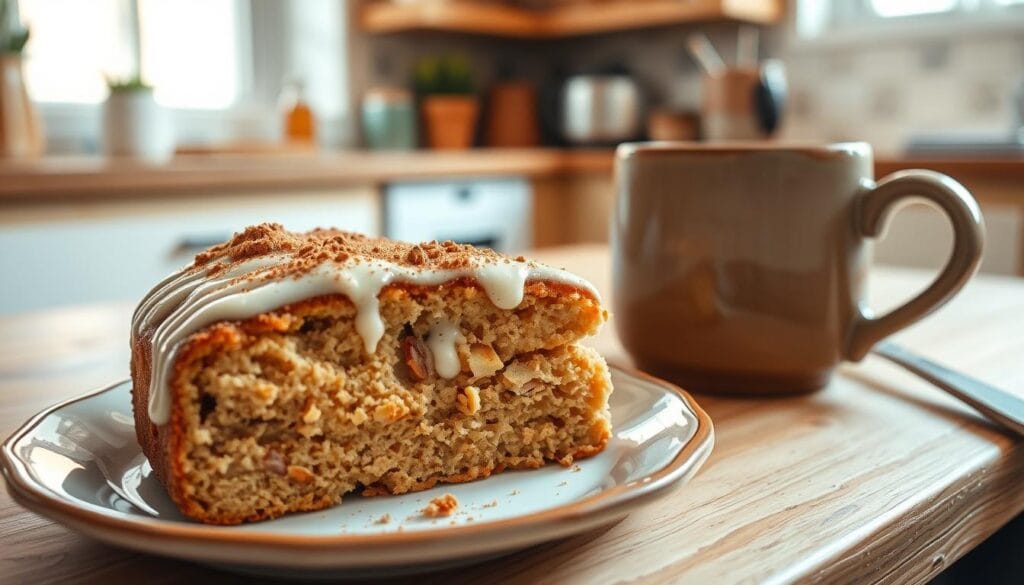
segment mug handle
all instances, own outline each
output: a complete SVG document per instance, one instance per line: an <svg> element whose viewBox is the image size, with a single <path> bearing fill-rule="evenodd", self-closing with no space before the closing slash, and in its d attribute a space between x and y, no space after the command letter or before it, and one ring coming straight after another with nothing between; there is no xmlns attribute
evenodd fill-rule
<svg viewBox="0 0 1024 585"><path fill-rule="evenodd" d="M966 283L977 269L983 252L984 224L978 204L964 186L946 175L927 170L910 170L893 173L860 193L854 204L854 228L856 235L862 238L875 238L880 235L890 212L902 200L918 197L932 202L944 212L952 224L954 239L952 252L946 264L935 280L923 291L903 305L880 317L875 317L864 300L856 300L853 322L847 344L846 359L853 361L860 361L876 342L922 318L949 301Z"/></svg>

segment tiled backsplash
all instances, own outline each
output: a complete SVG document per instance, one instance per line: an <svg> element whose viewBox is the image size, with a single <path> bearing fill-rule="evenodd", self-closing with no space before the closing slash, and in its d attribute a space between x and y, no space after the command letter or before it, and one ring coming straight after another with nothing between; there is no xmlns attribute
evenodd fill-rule
<svg viewBox="0 0 1024 585"><path fill-rule="evenodd" d="M881 152L900 152L910 136L932 132L963 132L995 135L1007 133L1018 123L1010 98L1015 88L1024 81L1024 36L1010 32L926 40L874 42L838 47L792 43L784 26L766 32L762 44L770 56L781 57L786 64L790 98L780 137L797 140L868 140ZM699 108L701 75L685 49L687 35L695 28L683 26L592 36L542 43L437 34L367 38L366 50L386 72L386 78L367 70L367 84L408 80L415 58L438 51L458 51L471 56L479 73L480 86L486 86L502 63L514 63L516 71L540 83L556 69L572 73L623 62L644 85L651 105L683 109ZM712 40L727 63L734 61L736 25L722 23L700 27Z"/></svg>
<svg viewBox="0 0 1024 585"><path fill-rule="evenodd" d="M996 36L964 38L959 40L918 41L881 46L865 45L854 50L834 48L818 50L802 47L783 50L792 91L790 106L783 133L785 138L834 140L867 139L881 152L899 152L910 136L933 133L1006 134L1019 123L1010 98L1024 80L1024 37L1004 33Z"/></svg>

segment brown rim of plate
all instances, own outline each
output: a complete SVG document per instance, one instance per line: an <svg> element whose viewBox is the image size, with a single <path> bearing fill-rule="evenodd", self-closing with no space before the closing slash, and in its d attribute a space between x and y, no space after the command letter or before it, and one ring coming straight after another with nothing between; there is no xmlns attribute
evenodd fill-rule
<svg viewBox="0 0 1024 585"><path fill-rule="evenodd" d="M0 473L5 479L11 496L26 508L51 519L66 517L93 525L116 529L127 535L232 545L272 545L300 550L319 550L324 548L418 544L427 543L441 535L447 538L485 535L544 522L569 521L597 511L612 511L638 499L646 499L669 488L692 471L695 465L701 463L713 445L713 425L711 419L686 391L671 383L634 369L610 366L614 369L657 385L675 394L695 416L697 424L694 434L673 460L656 473L558 508L486 523L444 527L439 529L366 535L307 536L269 532L247 532L224 530L223 526L174 522L119 513L101 512L75 505L44 488L31 478L26 465L14 453L14 446L37 427L41 421L60 409L109 391L131 381L126 379L54 405L33 416L5 441L0 452Z"/></svg>

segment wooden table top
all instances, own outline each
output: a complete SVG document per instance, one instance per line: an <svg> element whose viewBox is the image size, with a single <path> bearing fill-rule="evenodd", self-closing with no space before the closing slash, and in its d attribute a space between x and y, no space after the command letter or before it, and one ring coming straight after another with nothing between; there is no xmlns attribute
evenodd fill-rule
<svg viewBox="0 0 1024 585"><path fill-rule="evenodd" d="M605 529L535 548L477 566L410 578L414 583L660 583L680 581L702 583L819 581L921 583L938 573L1024 509L1024 445L925 382L875 357L845 367L829 387L812 396L778 399L697 398L716 423L716 447L699 476L666 498ZM127 375L129 306L113 304L0 317L0 435L7 436L28 417L52 403ZM254 583L259 579L238 577L189 563L123 551L88 540L18 507L4 494L0 498L0 577L11 582L179 582ZM1024 280L980 276L954 301L931 318L898 336L907 346L993 384L1024 395ZM546 262L568 268L590 279L607 295L609 282L607 249L593 246L555 249L534 254ZM891 306L929 281L929 273L878 268L871 278L872 305ZM614 362L626 360L610 326L592 342Z"/></svg>

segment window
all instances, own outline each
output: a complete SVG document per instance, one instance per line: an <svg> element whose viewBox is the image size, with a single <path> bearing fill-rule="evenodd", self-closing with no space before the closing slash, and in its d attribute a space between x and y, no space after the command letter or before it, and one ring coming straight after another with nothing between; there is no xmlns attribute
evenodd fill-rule
<svg viewBox="0 0 1024 585"><path fill-rule="evenodd" d="M24 64L29 94L38 103L50 154L98 153L102 140L102 103L108 94L106 77L125 78L140 72L143 81L155 87L156 100L170 110L177 144L184 146L239 141L277 141L280 123L278 100L283 79L300 78L307 82L307 97L317 116L319 137L324 146L347 145L350 141L347 36L350 6L347 0L300 0L286 2L273 0L14 0L19 19L32 29Z"/></svg>
<svg viewBox="0 0 1024 585"><path fill-rule="evenodd" d="M905 31L913 29L917 32L928 29L937 30L943 27L945 32L962 32L982 28L986 25L1019 27L1024 15L1024 0L798 0L796 27L798 35L803 38L853 36L867 33Z"/></svg>
<svg viewBox="0 0 1024 585"><path fill-rule="evenodd" d="M955 8L959 0L870 0L870 10L880 17L885 18L947 12Z"/></svg>
<svg viewBox="0 0 1024 585"><path fill-rule="evenodd" d="M42 0L18 0L20 19L32 30L26 53L26 80L31 96L41 102L92 104L101 102L107 94L106 77L127 78L138 72L143 80L154 87L156 100L166 106L190 109L226 109L237 103L247 91L249 51L243 45L248 24L248 3L241 0Z"/></svg>

